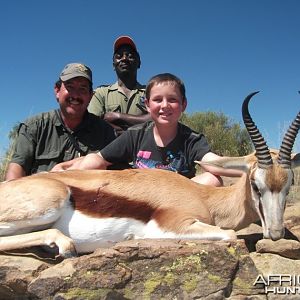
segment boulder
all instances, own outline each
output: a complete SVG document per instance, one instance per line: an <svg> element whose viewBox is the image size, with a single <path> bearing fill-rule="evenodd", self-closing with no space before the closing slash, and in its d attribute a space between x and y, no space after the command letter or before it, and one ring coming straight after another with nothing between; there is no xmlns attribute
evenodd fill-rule
<svg viewBox="0 0 300 300"><path fill-rule="evenodd" d="M31 264L31 258L3 255L0 259L6 259L6 266L13 266L15 272L13 278L8 268L1 265L1 297L8 299L163 299L218 299L246 297L253 295L261 296L261 289L252 285L258 273L256 268L248 253L244 241L217 242L193 240L169 240L139 240L122 242L108 249L97 249L94 253L74 258L66 259L59 263L52 265L39 260ZM22 289L18 286L22 282Z"/></svg>

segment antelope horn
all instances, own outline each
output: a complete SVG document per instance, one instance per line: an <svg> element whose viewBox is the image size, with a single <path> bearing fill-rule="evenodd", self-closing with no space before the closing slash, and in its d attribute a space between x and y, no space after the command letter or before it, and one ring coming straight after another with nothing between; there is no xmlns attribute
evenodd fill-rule
<svg viewBox="0 0 300 300"><path fill-rule="evenodd" d="M278 159L278 163L284 168L291 168L291 154L294 143L295 140L300 127L300 113L299 111L296 117L288 129L282 141L282 143L279 150Z"/></svg>
<svg viewBox="0 0 300 300"><path fill-rule="evenodd" d="M256 151L255 156L257 157L258 165L261 168L265 169L272 165L273 163L269 149L263 137L257 128L257 127L253 121L250 114L248 109L248 105L250 100L254 95L258 93L259 92L253 92L246 97L243 102L242 109L242 114L244 123L252 142L254 145Z"/></svg>

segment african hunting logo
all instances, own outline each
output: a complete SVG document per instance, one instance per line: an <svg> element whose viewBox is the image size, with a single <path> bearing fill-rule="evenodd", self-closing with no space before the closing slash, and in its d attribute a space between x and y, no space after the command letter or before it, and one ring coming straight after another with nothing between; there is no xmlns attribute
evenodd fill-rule
<svg viewBox="0 0 300 300"><path fill-rule="evenodd" d="M253 285L256 286L258 285L263 287L264 289L265 294L272 293L272 294L283 295L300 295L300 275L278 274L270 274L265 277L262 276L264 275L258 275Z"/></svg>

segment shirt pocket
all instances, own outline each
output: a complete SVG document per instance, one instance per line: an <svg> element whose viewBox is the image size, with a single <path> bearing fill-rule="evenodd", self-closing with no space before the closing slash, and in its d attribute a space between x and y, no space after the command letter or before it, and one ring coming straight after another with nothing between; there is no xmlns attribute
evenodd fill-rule
<svg viewBox="0 0 300 300"><path fill-rule="evenodd" d="M33 164L33 169L32 167L31 173L37 173L43 171L50 171L57 163L61 161L61 154L59 151L55 150L54 151L50 151L37 155Z"/></svg>
<svg viewBox="0 0 300 300"><path fill-rule="evenodd" d="M107 112L121 112L121 108L120 104L107 104Z"/></svg>
<svg viewBox="0 0 300 300"><path fill-rule="evenodd" d="M45 160L50 159L50 160L58 158L60 155L60 151L56 150L51 150L53 151L48 151L44 153L38 154L36 155L36 159L39 160Z"/></svg>

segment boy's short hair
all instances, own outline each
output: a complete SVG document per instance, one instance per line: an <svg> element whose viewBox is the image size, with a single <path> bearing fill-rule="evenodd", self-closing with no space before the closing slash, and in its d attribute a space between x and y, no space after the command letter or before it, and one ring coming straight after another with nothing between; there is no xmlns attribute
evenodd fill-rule
<svg viewBox="0 0 300 300"><path fill-rule="evenodd" d="M181 79L174 75L170 73L163 73L154 76L149 80L147 85L146 88L145 95L146 93L146 99L149 99L151 90L154 85L165 82L171 82L175 84L179 88L181 95L182 93L183 100L186 100L185 86L183 81Z"/></svg>

